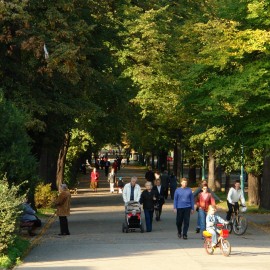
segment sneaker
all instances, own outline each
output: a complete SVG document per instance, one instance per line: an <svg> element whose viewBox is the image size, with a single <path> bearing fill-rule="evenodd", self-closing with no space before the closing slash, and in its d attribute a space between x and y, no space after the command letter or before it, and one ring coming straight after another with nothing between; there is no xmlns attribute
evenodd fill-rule
<svg viewBox="0 0 270 270"><path fill-rule="evenodd" d="M200 233L200 228L196 228L196 233Z"/></svg>
<svg viewBox="0 0 270 270"><path fill-rule="evenodd" d="M181 240L182 235L178 233L177 235L179 239L180 238Z"/></svg>
<svg viewBox="0 0 270 270"><path fill-rule="evenodd" d="M188 240L187 235L183 235L183 239L187 240L187 238Z"/></svg>

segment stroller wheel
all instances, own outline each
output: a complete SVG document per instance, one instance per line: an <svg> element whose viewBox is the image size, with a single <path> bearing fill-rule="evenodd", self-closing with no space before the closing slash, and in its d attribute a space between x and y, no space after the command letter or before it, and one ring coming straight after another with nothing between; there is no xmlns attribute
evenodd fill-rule
<svg viewBox="0 0 270 270"><path fill-rule="evenodd" d="M129 231L128 227L126 227L125 230L126 233L130 232Z"/></svg>
<svg viewBox="0 0 270 270"><path fill-rule="evenodd" d="M122 227L122 231L124 234L125 230L125 224L123 222Z"/></svg>

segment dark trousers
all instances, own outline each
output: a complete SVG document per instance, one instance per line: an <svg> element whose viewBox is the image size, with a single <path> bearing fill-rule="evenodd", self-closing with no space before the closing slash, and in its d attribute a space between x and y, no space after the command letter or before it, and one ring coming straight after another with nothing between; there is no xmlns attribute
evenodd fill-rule
<svg viewBox="0 0 270 270"><path fill-rule="evenodd" d="M232 213L238 211L239 209L239 205L237 201L234 205L233 205L227 201L228 211L226 216L226 220L229 221L230 221Z"/></svg>
<svg viewBox="0 0 270 270"><path fill-rule="evenodd" d="M174 195L176 188L172 187L170 189L170 194L172 201L174 199Z"/></svg>
<svg viewBox="0 0 270 270"><path fill-rule="evenodd" d="M167 199L168 197L168 191L169 191L168 187L164 187L164 198Z"/></svg>
<svg viewBox="0 0 270 270"><path fill-rule="evenodd" d="M178 234L182 234L182 226L184 223L183 230L183 235L187 235L188 230L189 228L190 216L191 212L191 208L177 208L176 223L177 228L178 232Z"/></svg>
<svg viewBox="0 0 270 270"><path fill-rule="evenodd" d="M155 211L159 212L158 213L158 215L156 215L157 220L160 220L160 218L162 211L163 204L159 202L159 203Z"/></svg>
<svg viewBox="0 0 270 270"><path fill-rule="evenodd" d="M109 172L109 167L107 166L105 166L105 176L108 176Z"/></svg>
<svg viewBox="0 0 270 270"><path fill-rule="evenodd" d="M61 234L65 234L67 235L71 234L69 232L68 224L68 221L66 216L59 216L60 226L60 228Z"/></svg>
<svg viewBox="0 0 270 270"><path fill-rule="evenodd" d="M146 230L147 232L151 232L152 230L152 226L153 214L153 210L150 210L144 209L145 219L146 226Z"/></svg>

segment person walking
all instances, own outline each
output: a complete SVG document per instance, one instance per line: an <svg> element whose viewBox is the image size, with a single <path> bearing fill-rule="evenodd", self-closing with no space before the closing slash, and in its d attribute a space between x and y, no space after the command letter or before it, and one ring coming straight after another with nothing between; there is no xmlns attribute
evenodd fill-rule
<svg viewBox="0 0 270 270"><path fill-rule="evenodd" d="M174 211L176 214L176 223L178 234L177 234L180 239L182 236L182 225L183 227L183 239L187 240L188 236L187 235L189 227L190 218L190 214L193 214L194 210L194 198L192 192L192 190L188 187L187 186L188 182L187 178L182 178L181 181L181 187L177 188L174 195Z"/></svg>
<svg viewBox="0 0 270 270"><path fill-rule="evenodd" d="M97 192L98 183L99 179L99 173L98 173L96 168L94 166L92 173L91 171L90 180L91 178L90 182L91 180L90 184L90 188L92 188L94 192Z"/></svg>
<svg viewBox="0 0 270 270"><path fill-rule="evenodd" d="M206 180L202 180L202 181L199 187L193 192L194 200L195 201L197 196L202 192L202 187L206 184L208 186L207 183L207 181ZM207 190L208 193L211 193L212 197L216 200L214 201L224 202L208 187ZM198 212L197 218L197 222L196 233L200 233L200 225L201 221L200 220L200 216Z"/></svg>
<svg viewBox="0 0 270 270"><path fill-rule="evenodd" d="M108 177L110 165L111 165L109 160L107 159L109 158L105 158L104 164L105 172L105 176Z"/></svg>
<svg viewBox="0 0 270 270"><path fill-rule="evenodd" d="M208 209L210 205L215 206L215 200L213 196L212 196L210 192L208 192L208 188L207 184L204 184L202 188L202 192L200 193L199 193L196 204L198 210L198 214L200 222L200 230L203 232L206 228L206 217ZM203 235L202 234L202 239L204 239Z"/></svg>
<svg viewBox="0 0 270 270"><path fill-rule="evenodd" d="M59 217L60 225L60 234L58 234L62 236L66 235L70 235L68 224L67 216L71 215L70 214L70 207L71 195L66 184L61 184L59 190L60 192L55 202L55 203L57 207L56 215Z"/></svg>
<svg viewBox="0 0 270 270"><path fill-rule="evenodd" d="M124 203L126 204L130 201L134 201L139 202L140 200L141 193L141 189L139 185L137 183L137 177L135 176L134 175L131 179L130 183L124 185L123 191L122 195Z"/></svg>
<svg viewBox="0 0 270 270"><path fill-rule="evenodd" d="M149 165L148 170L145 174L145 179L150 182L153 184L151 185L154 185L155 177L155 175L153 171L152 170L151 165L150 167Z"/></svg>
<svg viewBox="0 0 270 270"><path fill-rule="evenodd" d="M146 188L142 193L140 198L140 202L143 206L145 217L146 228L146 232L151 232L152 230L152 224L154 208L154 204L157 199L157 195L156 191L152 189L152 183L148 181L145 184L145 188Z"/></svg>
<svg viewBox="0 0 270 270"><path fill-rule="evenodd" d="M108 181L110 185L110 193L114 193L114 187L116 179L116 174L115 176L114 168L111 168L111 171L108 176Z"/></svg>
<svg viewBox="0 0 270 270"><path fill-rule="evenodd" d="M234 184L234 187L231 187L228 193L227 197L227 201L228 211L226 216L226 220L229 221L230 221L232 213L235 212L239 211L239 199L241 202L242 206L245 206L246 202L245 203L244 193L242 189L241 190L240 181L238 180L236 180Z"/></svg>
<svg viewBox="0 0 270 270"><path fill-rule="evenodd" d="M166 199L168 198L168 194L169 186L170 178L168 174L168 172L166 169L161 175L160 177L161 181L161 185L163 186L164 190L164 198Z"/></svg>
<svg viewBox="0 0 270 270"><path fill-rule="evenodd" d="M157 209L156 221L160 221L160 218L162 211L163 204L165 203L164 194L164 188L161 184L160 178L155 181L156 183L154 187L153 186L153 191L155 191L157 195L157 199L156 201L157 207L156 205Z"/></svg>

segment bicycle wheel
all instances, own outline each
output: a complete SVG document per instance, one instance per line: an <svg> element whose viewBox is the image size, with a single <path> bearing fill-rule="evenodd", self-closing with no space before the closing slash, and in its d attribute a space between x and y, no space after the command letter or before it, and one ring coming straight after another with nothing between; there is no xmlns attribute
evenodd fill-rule
<svg viewBox="0 0 270 270"><path fill-rule="evenodd" d="M242 235L246 232L248 225L246 217L242 216L243 215L238 215L238 217L236 217L233 223L233 230L236 235Z"/></svg>
<svg viewBox="0 0 270 270"><path fill-rule="evenodd" d="M222 239L220 243L220 245L221 253L225 256L229 256L231 252L231 245L228 240L224 239Z"/></svg>
<svg viewBox="0 0 270 270"><path fill-rule="evenodd" d="M233 229L233 224L234 220L230 221L226 226L227 230L228 228L229 233L231 233Z"/></svg>
<svg viewBox="0 0 270 270"><path fill-rule="evenodd" d="M210 238L206 238L204 242L204 247L205 249L207 254L212 255L214 253L214 249L212 247L212 242Z"/></svg>

